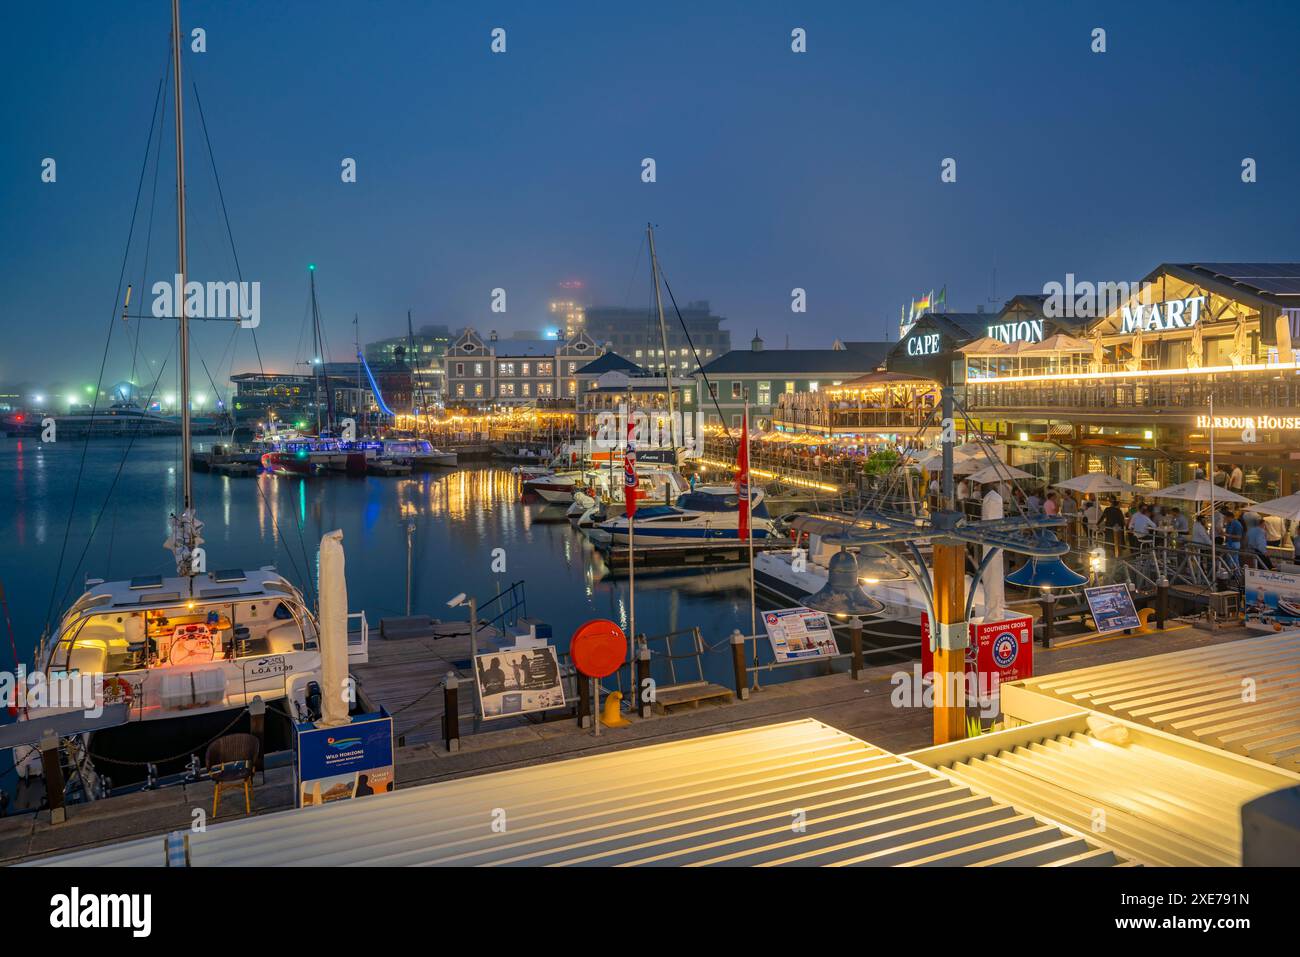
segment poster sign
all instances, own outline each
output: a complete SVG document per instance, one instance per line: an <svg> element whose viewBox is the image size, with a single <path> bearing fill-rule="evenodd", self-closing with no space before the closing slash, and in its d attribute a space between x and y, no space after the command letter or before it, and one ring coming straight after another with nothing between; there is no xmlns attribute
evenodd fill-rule
<svg viewBox="0 0 1300 957"><path fill-rule="evenodd" d="M475 673L481 717L486 720L562 707L565 701L556 651L551 645L519 650L507 649L478 655L475 660Z"/></svg>
<svg viewBox="0 0 1300 957"><path fill-rule="evenodd" d="M982 705L981 699L995 698L1001 683L1033 677L1033 620L1031 616L1017 616L1012 618L991 622L974 622L969 625L970 637L965 656L968 704ZM933 671L933 652L930 648L928 615L921 613L922 672L928 682Z"/></svg>
<svg viewBox="0 0 1300 957"><path fill-rule="evenodd" d="M353 716L350 725L330 728L318 728L312 723L299 724L296 728L299 808L391 792L394 786L393 719L382 709L376 713Z"/></svg>
<svg viewBox="0 0 1300 957"><path fill-rule="evenodd" d="M1254 628L1268 630L1282 630L1300 626L1300 576L1283 572L1262 569L1246 568L1244 585L1246 625Z"/></svg>
<svg viewBox="0 0 1300 957"><path fill-rule="evenodd" d="M781 662L828 657L838 654L838 647L835 640L828 615L805 607L798 607L790 609L767 611L763 613L764 624L777 661Z"/></svg>
<svg viewBox="0 0 1300 957"><path fill-rule="evenodd" d="M1103 634L1140 627L1141 623L1130 592L1126 584L1113 584L1109 585L1085 588L1084 592L1098 633Z"/></svg>

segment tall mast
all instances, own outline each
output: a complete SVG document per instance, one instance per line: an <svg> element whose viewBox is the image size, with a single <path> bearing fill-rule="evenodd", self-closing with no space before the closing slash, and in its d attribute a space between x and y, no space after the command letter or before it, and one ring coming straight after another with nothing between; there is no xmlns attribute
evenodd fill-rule
<svg viewBox="0 0 1300 957"><path fill-rule="evenodd" d="M310 294L313 330L313 356L312 363L314 383L317 435L321 434L321 403L322 395L321 382L323 367L323 361L321 353L321 342L319 317L314 279L315 267L313 263L309 268L310 286ZM329 427L329 420L327 415L325 426Z"/></svg>
<svg viewBox="0 0 1300 957"><path fill-rule="evenodd" d="M676 451L677 447L674 429L674 398L671 380L672 374L672 367L670 362L663 308L660 290L659 273L652 225L647 223L647 231L652 270L652 275L664 363L668 413L670 447L673 451L673 464L676 464Z"/></svg>
<svg viewBox="0 0 1300 957"><path fill-rule="evenodd" d="M193 507L192 486L190 389L189 382L189 337L185 291L187 268L186 213L184 168L183 110L179 0L172 0L172 54L173 60L177 202L178 254L178 275L179 289L175 291L180 304L179 315L180 396L182 416L183 511L189 511Z"/></svg>
<svg viewBox="0 0 1300 957"><path fill-rule="evenodd" d="M410 365L412 377L412 407L414 415L415 429L416 436L419 437L419 424L420 392L418 378L419 369L418 364L418 354L414 344L411 309L407 311L408 329L408 345L407 354L410 358Z"/></svg>

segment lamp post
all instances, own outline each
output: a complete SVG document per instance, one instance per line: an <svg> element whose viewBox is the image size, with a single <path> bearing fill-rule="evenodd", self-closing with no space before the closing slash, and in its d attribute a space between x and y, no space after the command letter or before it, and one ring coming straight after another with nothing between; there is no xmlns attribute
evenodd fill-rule
<svg viewBox="0 0 1300 957"><path fill-rule="evenodd" d="M850 617L852 662L851 674L856 681L863 666L862 639L862 617L876 615L884 610L884 604L864 593L861 587L859 560L846 546L842 540L840 550L829 560L827 584L820 590L804 601L807 607L840 617Z"/></svg>
<svg viewBox="0 0 1300 957"><path fill-rule="evenodd" d="M1041 558L1033 557L1022 566L1006 578L1007 582L1021 587L1042 589L1040 604L1043 621L1042 645L1046 648L1051 648L1054 637L1054 605L1057 599L1053 589L1073 587L1086 583L1088 578L1073 571L1058 557ZM1051 531L1043 530L1038 533L1037 542L1047 550L1059 541Z"/></svg>

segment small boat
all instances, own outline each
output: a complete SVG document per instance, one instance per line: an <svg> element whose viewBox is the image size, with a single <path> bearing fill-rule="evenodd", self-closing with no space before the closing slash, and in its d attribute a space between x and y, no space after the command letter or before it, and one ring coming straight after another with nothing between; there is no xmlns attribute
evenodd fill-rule
<svg viewBox="0 0 1300 957"><path fill-rule="evenodd" d="M740 497L731 486L702 486L678 496L675 505L638 506L634 516L635 526L632 533L638 546L734 543L740 540ZM752 538L762 541L775 534L775 527L766 509L763 490L755 487L751 492L750 523ZM629 541L629 521L625 514L601 523L600 529L608 534L614 545L626 546Z"/></svg>
<svg viewBox="0 0 1300 957"><path fill-rule="evenodd" d="M367 461L367 472L374 475L387 476L402 476L409 475L412 470L411 465L388 459L377 458Z"/></svg>
<svg viewBox="0 0 1300 957"><path fill-rule="evenodd" d="M383 439L378 453L379 457L416 468L455 468L458 464L457 453L441 451L426 440L418 439Z"/></svg>
<svg viewBox="0 0 1300 957"><path fill-rule="evenodd" d="M1277 612L1282 615L1293 617L1300 618L1300 602L1293 599L1282 597L1277 598Z"/></svg>

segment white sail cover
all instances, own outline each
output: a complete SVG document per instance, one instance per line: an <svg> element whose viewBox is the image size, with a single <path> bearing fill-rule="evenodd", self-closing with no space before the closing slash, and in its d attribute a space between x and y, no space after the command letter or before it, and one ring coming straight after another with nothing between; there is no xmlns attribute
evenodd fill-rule
<svg viewBox="0 0 1300 957"><path fill-rule="evenodd" d="M984 616L986 621L998 621L1002 619L1005 608L1004 558L1000 551L997 555L991 559L982 577L984 605ZM1004 505L1002 497L996 489L987 493L983 498L981 504L981 514L983 521L1004 518ZM990 546L985 546L986 553Z"/></svg>
<svg viewBox="0 0 1300 957"><path fill-rule="evenodd" d="M350 724L347 688L348 674L347 619L348 607L345 574L345 563L341 529L324 534L320 542L319 565L320 642L322 661L322 715L317 727L336 727Z"/></svg>

